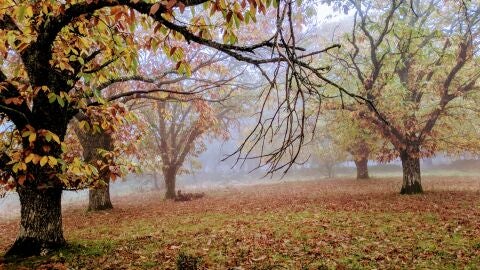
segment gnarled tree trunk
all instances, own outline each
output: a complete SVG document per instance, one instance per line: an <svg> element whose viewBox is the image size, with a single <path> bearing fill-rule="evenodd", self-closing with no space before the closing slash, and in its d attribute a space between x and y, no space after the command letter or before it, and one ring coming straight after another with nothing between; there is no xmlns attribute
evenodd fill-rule
<svg viewBox="0 0 480 270"><path fill-rule="evenodd" d="M369 179L368 164L368 159L364 157L363 157L359 159L354 159L355 165L356 165L357 175L357 179Z"/></svg>
<svg viewBox="0 0 480 270"><path fill-rule="evenodd" d="M105 186L99 187L92 189L89 190L89 203L88 210L91 211L97 211L111 209L113 208L110 198L109 185L109 181L107 180L103 180L107 183L106 184Z"/></svg>
<svg viewBox="0 0 480 270"><path fill-rule="evenodd" d="M402 188L400 194L415 194L422 193L423 191L421 183L420 159L418 156L418 148L415 152L405 150L401 151L401 157L403 173L403 181Z"/></svg>
<svg viewBox="0 0 480 270"><path fill-rule="evenodd" d="M18 186L17 191L20 199L21 207L21 214L20 231L15 242L8 251L5 256L16 256L23 257L44 254L51 250L58 248L66 244L63 234L61 211L61 201L62 189L58 188L52 188L40 189L29 187Z"/></svg>
<svg viewBox="0 0 480 270"><path fill-rule="evenodd" d="M165 198L168 199L175 199L176 195L175 190L176 174L176 170L173 168L167 168L169 169L164 169L163 174L164 172L164 176L166 187L166 191Z"/></svg>

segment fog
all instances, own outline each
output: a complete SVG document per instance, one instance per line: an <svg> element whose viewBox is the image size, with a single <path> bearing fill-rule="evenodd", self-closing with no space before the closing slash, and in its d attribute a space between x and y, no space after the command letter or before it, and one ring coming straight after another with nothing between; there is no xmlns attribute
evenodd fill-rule
<svg viewBox="0 0 480 270"><path fill-rule="evenodd" d="M295 165L286 174L278 173L271 175L267 175L265 170L257 169L258 161L252 160L242 163L233 157L223 160L236 149L240 140L238 133L233 132L233 136L227 142L216 139L207 140L207 149L197 158L202 167L189 174L182 174L177 176L177 189L188 192L208 192L222 190L240 186L269 184L273 183L293 181L320 181L324 179L329 179L327 168L321 166L310 158L303 165ZM438 154L434 157L422 160L421 164L423 176L476 176L480 176L480 160L468 155L454 158ZM117 198L135 194L149 192L158 193L158 199L162 200L166 188L160 173L158 180L160 189L155 189L154 178L150 172L143 172L139 174L130 174L123 178L115 180L110 186L110 191L113 202ZM398 159L386 164L369 160L369 171L371 179L392 178L401 178L402 174L401 163ZM9 219L18 217L20 213L20 204L16 192L9 191L0 200L0 219ZM65 209L80 205L86 207L88 203L88 190L80 190L76 191L63 191L62 203ZM354 178L356 173L354 161L346 161L334 165L334 179Z"/></svg>

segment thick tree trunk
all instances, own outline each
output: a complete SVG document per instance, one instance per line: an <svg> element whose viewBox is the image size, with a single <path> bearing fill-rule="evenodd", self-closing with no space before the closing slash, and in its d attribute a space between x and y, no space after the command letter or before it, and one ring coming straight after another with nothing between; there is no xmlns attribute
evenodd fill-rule
<svg viewBox="0 0 480 270"><path fill-rule="evenodd" d="M354 161L356 166L357 174L357 178L358 180L363 179L369 179L368 166L368 159L366 158L363 158L359 159L355 159Z"/></svg>
<svg viewBox="0 0 480 270"><path fill-rule="evenodd" d="M172 169L168 169L164 171L164 176L166 187L166 193L165 198L168 199L175 199L176 195L175 190L176 174L176 170Z"/></svg>
<svg viewBox="0 0 480 270"><path fill-rule="evenodd" d="M89 190L89 202L88 211L97 211L104 210L113 209L113 206L110 199L109 185L109 181L106 181L106 186L104 186L92 189Z"/></svg>
<svg viewBox="0 0 480 270"><path fill-rule="evenodd" d="M406 151L401 151L401 155L403 174L403 181L402 188L400 194L416 194L424 192L421 185L421 180L420 161L419 157L417 157Z"/></svg>
<svg viewBox="0 0 480 270"><path fill-rule="evenodd" d="M45 254L49 251L60 247L66 244L63 234L61 211L61 201L62 189L40 189L18 186L17 191L20 199L21 207L21 214L20 231L14 244L8 251L5 256L13 256L24 257Z"/></svg>

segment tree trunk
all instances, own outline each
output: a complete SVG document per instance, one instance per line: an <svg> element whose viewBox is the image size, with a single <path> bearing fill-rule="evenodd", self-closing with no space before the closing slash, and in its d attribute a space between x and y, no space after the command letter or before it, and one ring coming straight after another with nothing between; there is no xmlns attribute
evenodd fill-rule
<svg viewBox="0 0 480 270"><path fill-rule="evenodd" d="M176 170L172 169L168 169L164 171L164 176L166 187L166 193L165 198L168 199L172 199L176 198L175 188L176 176Z"/></svg>
<svg viewBox="0 0 480 270"><path fill-rule="evenodd" d="M76 125L74 125L76 133L82 146L84 159L87 163L94 164L97 160L101 160L105 161L105 158L98 153L98 149L103 149L107 151L112 151L114 147L111 135L103 132L92 134L87 133L82 130ZM101 210L114 209L110 199L109 184L110 178L108 166L104 169L99 171L100 179L107 184L95 186L89 190L89 202L88 211L99 211Z"/></svg>
<svg viewBox="0 0 480 270"><path fill-rule="evenodd" d="M97 211L104 210L113 209L113 206L110 199L109 186L109 181L106 181L106 186L104 186L92 189L89 190L89 202L88 211Z"/></svg>
<svg viewBox="0 0 480 270"><path fill-rule="evenodd" d="M28 187L17 186L17 191L20 199L21 207L21 214L20 231L15 242L4 256L11 256L26 257L36 255L42 255L47 253L51 250L56 249L66 244L63 234L61 211L61 200L62 190L58 188L39 189Z"/></svg>
<svg viewBox="0 0 480 270"><path fill-rule="evenodd" d="M335 177L335 173L334 170L335 164L331 164L327 163L326 165L328 177L330 179Z"/></svg>
<svg viewBox="0 0 480 270"><path fill-rule="evenodd" d="M420 160L418 156L413 155L407 151L401 151L401 155L403 174L403 183L402 188L400 194L415 194L422 193L423 191L421 184Z"/></svg>
<svg viewBox="0 0 480 270"><path fill-rule="evenodd" d="M156 191L160 190L160 187L158 181L158 176L157 171L154 171L153 174L153 178L154 190L158 190Z"/></svg>
<svg viewBox="0 0 480 270"><path fill-rule="evenodd" d="M368 166L368 159L366 158L363 158L359 159L355 159L354 161L356 166L357 174L357 178L358 180L363 179L369 179Z"/></svg>

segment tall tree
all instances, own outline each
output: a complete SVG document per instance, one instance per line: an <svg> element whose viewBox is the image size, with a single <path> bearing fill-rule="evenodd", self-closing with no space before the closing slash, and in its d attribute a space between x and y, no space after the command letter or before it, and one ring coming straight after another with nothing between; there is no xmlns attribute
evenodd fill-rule
<svg viewBox="0 0 480 270"><path fill-rule="evenodd" d="M302 60L324 52L320 51L301 56L295 42L293 26L285 29L280 26L291 25L293 6L291 2L273 1L275 7L283 11L277 13L276 21L278 26L273 37L243 45L234 45L238 40L235 29L242 24L255 21L258 13L265 13L272 1L225 1L189 0L161 2L151 2L123 0L47 1L16 1L8 0L0 2L0 55L4 64L0 73L0 113L12 122L21 139L21 148L2 153L1 164L3 182L12 181L20 198L21 206L20 230L17 239L6 255L26 256L36 254L65 245L61 217L61 196L63 188L77 185L79 176L87 176L96 173L89 164L82 164L79 159L73 159L74 163L66 163L62 158L62 147L69 122L80 110L104 103L100 90L90 87L93 81L98 86L116 76L119 66L123 67L125 74L136 69L139 44L145 42L153 48L162 48L176 64L177 72L189 75L191 70L188 59L176 48L175 43L193 42L218 50L240 61L248 62L268 76L274 90L276 74L270 77L261 67L273 63L308 65ZM148 39L137 39L134 31L141 27L151 31ZM187 7L196 11L192 16L181 15ZM268 47L270 51L268 57L263 57L259 52ZM297 72L286 74L290 78L299 76ZM165 92L165 89L153 89L149 92ZM13 57L21 59L21 63L10 61ZM216 39L221 33L222 41ZM9 65L15 62L15 69ZM219 27L224 32L218 33Z"/></svg>
<svg viewBox="0 0 480 270"><path fill-rule="evenodd" d="M128 26L127 20L134 18L136 11L148 15L166 25L192 35L188 29L173 24L161 15L172 9L172 5L153 4L125 1L91 1L76 3L59 4L52 2L17 3L12 1L2 4L3 31L1 44L9 47L2 47L2 56L7 59L9 53L14 51L20 55L24 66L17 77L8 77L4 72L0 73L0 80L2 84L2 113L8 116L22 134L22 150L13 155L8 156L2 168L17 180L17 191L20 197L22 208L21 228L19 236L8 254L28 255L40 253L44 249L53 248L63 245L65 241L62 233L60 200L63 184L56 176L61 170L58 160L61 156L61 144L69 121L78 111L81 99L70 94L79 80L108 66L117 58L130 62L120 51L111 50L119 40L103 41L111 35L109 27L105 27L104 20L90 19L94 13L104 17L108 23L120 18L126 18L118 25ZM198 4L202 2L187 2L181 6ZM124 4L132 9L121 8ZM112 7L106 11L101 9L106 7ZM95 57L103 52L103 57ZM49 160L51 166L45 166ZM38 158L27 158L31 155ZM199 40L207 40L193 36ZM101 61L107 58L112 60ZM39 185L45 188L38 189ZM127 37L126 42L131 42Z"/></svg>
<svg viewBox="0 0 480 270"><path fill-rule="evenodd" d="M474 92L478 90L479 69L478 48L480 6L476 3L460 4L453 1L410 1L394 0L387 2L350 0L347 6L355 10L353 31L346 38L348 45L346 55L339 56L339 63L349 71L356 78L354 82L358 95L370 101L365 107L353 103L343 107L356 112L357 120L377 131L391 144L384 146L384 159L388 160L400 157L403 169L402 194L422 193L420 165L420 159L432 155L448 141L449 145L448 149L454 152L457 147L465 149L458 136L451 136L457 123L451 120L465 113L470 102L477 102ZM478 136L471 128L469 133L462 133L478 143ZM478 147L473 144L468 145Z"/></svg>

